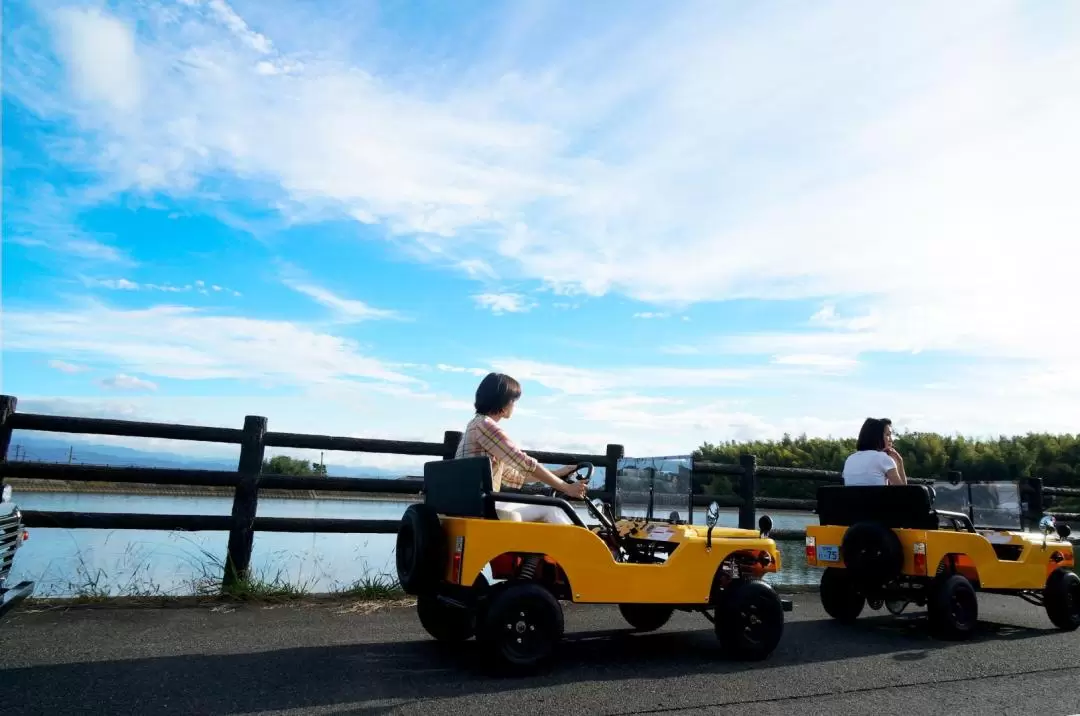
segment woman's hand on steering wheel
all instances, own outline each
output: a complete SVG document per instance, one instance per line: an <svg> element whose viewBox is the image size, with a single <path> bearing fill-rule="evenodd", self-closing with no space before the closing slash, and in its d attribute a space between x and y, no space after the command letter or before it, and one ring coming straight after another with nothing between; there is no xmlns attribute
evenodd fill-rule
<svg viewBox="0 0 1080 716"><path fill-rule="evenodd" d="M587 492L588 486L586 482L567 482L563 491L567 496L578 499L584 499Z"/></svg>

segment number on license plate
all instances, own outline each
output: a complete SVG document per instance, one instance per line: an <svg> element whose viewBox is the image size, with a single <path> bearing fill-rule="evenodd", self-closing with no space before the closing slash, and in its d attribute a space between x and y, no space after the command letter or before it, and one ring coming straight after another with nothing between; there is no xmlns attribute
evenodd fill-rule
<svg viewBox="0 0 1080 716"><path fill-rule="evenodd" d="M839 551L838 546L830 545L822 545L817 547L817 557L818 561L839 562Z"/></svg>

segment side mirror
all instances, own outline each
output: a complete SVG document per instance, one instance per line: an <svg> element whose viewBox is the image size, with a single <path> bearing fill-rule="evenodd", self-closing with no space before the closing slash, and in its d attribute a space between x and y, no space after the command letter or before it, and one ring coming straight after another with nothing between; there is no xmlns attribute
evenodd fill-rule
<svg viewBox="0 0 1080 716"><path fill-rule="evenodd" d="M719 504L714 500L707 509L706 516L706 524L708 528L706 539L706 551L711 551L711 533L717 522L719 517Z"/></svg>
<svg viewBox="0 0 1080 716"><path fill-rule="evenodd" d="M1071 534L1071 528L1067 523L1056 524L1056 530L1060 539L1067 540Z"/></svg>
<svg viewBox="0 0 1080 716"><path fill-rule="evenodd" d="M603 501L599 498L595 498L591 500L592 505L600 512L603 513L605 508Z"/></svg>
<svg viewBox="0 0 1080 716"><path fill-rule="evenodd" d="M1051 515L1045 515L1040 520L1039 525L1040 531L1047 535L1048 535L1056 531L1056 519Z"/></svg>
<svg viewBox="0 0 1080 716"><path fill-rule="evenodd" d="M769 515L765 514L760 517L758 521L759 529L762 537L768 537L773 527L773 521Z"/></svg>
<svg viewBox="0 0 1080 716"><path fill-rule="evenodd" d="M719 516L719 505L715 500L707 507L706 518L706 524L711 530L717 523Z"/></svg>

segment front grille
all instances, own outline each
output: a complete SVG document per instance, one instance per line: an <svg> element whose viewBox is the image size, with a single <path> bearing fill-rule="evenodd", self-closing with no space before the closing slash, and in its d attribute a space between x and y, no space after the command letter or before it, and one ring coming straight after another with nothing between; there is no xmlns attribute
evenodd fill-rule
<svg viewBox="0 0 1080 716"><path fill-rule="evenodd" d="M12 568L15 550L21 545L22 534L22 527L21 516L18 510L0 517L0 586L5 582Z"/></svg>

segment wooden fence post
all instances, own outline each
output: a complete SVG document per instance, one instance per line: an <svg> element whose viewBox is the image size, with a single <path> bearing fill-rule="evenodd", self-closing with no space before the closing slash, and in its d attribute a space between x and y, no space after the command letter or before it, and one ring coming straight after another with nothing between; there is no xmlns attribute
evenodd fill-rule
<svg viewBox="0 0 1080 716"><path fill-rule="evenodd" d="M5 395L0 395L0 461L6 461L13 430L10 423L9 418L15 413L17 404L17 397Z"/></svg>
<svg viewBox="0 0 1080 716"><path fill-rule="evenodd" d="M11 424L10 418L16 411L17 400L14 396L2 395L0 398L0 464L7 462L7 455L9 448L13 430ZM0 490L3 486L5 481L4 471L0 471Z"/></svg>
<svg viewBox="0 0 1080 716"><path fill-rule="evenodd" d="M624 457L624 446L617 444L608 444L606 448L605 473L605 478L603 491L609 495L611 504L616 516L621 516L621 505L619 501L618 488L618 461Z"/></svg>
<svg viewBox="0 0 1080 716"><path fill-rule="evenodd" d="M739 461L744 473L740 476L738 493L744 502L739 510L739 528L748 530L755 529L756 523L756 455L742 454Z"/></svg>
<svg viewBox="0 0 1080 716"><path fill-rule="evenodd" d="M1045 510L1042 479L1035 477L1026 479L1027 485L1027 507L1026 514L1021 515L1025 521L1029 521L1032 526L1037 528L1039 522L1043 515Z"/></svg>
<svg viewBox="0 0 1080 716"><path fill-rule="evenodd" d="M267 431L267 418L259 416L245 416L238 468L239 481L235 490L232 511L232 525L229 536L228 549L222 587L224 591L249 578L254 535L254 522L257 511L258 485L265 449L265 435Z"/></svg>
<svg viewBox="0 0 1080 716"><path fill-rule="evenodd" d="M445 431L443 443L443 459L446 460L454 459L458 445L463 436L462 431Z"/></svg>

